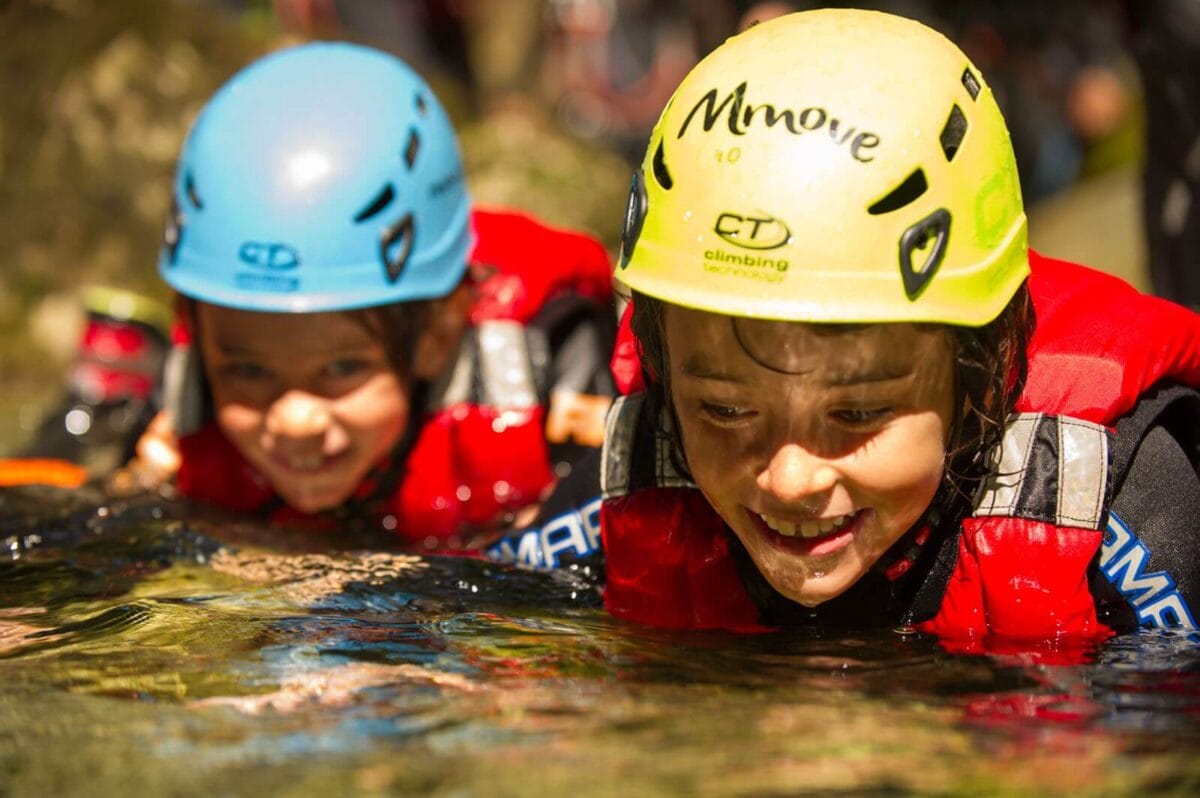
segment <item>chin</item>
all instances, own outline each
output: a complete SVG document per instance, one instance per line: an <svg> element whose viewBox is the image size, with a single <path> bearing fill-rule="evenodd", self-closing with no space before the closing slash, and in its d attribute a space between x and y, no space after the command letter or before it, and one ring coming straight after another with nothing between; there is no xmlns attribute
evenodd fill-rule
<svg viewBox="0 0 1200 798"><path fill-rule="evenodd" d="M341 502L310 502L312 503L289 501L288 504L301 513L308 515L314 515L335 508Z"/></svg>
<svg viewBox="0 0 1200 798"><path fill-rule="evenodd" d="M769 570L756 563L767 582L779 593L788 599L806 607L812 608L839 596L851 588L863 574L840 575L836 566L827 571L810 564L801 565L791 564L781 569L777 566L773 569Z"/></svg>
<svg viewBox="0 0 1200 798"><path fill-rule="evenodd" d="M287 504L294 509L307 514L313 514L336 508L350 497L350 491L336 491L323 490L318 492L299 494L292 492L277 491Z"/></svg>
<svg viewBox="0 0 1200 798"><path fill-rule="evenodd" d="M836 596L837 592L815 589L808 580L801 586L796 586L792 580L785 580L781 583L777 581L768 579L768 581L775 590L786 598L803 606L813 608Z"/></svg>

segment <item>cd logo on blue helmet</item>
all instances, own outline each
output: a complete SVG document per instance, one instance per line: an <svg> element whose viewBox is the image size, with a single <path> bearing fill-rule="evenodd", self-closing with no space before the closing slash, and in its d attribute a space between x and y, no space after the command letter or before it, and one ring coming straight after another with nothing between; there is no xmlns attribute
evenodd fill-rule
<svg viewBox="0 0 1200 798"><path fill-rule="evenodd" d="M271 271L282 271L296 268L299 264L299 256L295 249L285 244L279 243L266 243L247 241L242 244L238 253L239 260L248 265L260 269Z"/></svg>

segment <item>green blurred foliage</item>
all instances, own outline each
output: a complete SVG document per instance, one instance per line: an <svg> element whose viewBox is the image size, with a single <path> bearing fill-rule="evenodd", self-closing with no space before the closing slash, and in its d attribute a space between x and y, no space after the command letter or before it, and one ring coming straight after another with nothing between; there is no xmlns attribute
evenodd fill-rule
<svg viewBox="0 0 1200 798"><path fill-rule="evenodd" d="M280 31L267 2L249 3L240 13L195 0L0 0L0 331L0 369L6 389L0 397L0 456L29 428L36 413L54 399L74 343L79 288L93 283L125 287L164 301L170 295L155 273L155 261L169 198L172 170L186 130L208 97L238 69L267 51L300 41ZM472 118L464 89L436 76L428 76L459 125L472 195L478 203L523 208L556 224L586 229L616 247L629 168L618 158L561 134L533 102L515 104L482 119Z"/></svg>
<svg viewBox="0 0 1200 798"><path fill-rule="evenodd" d="M182 137L206 97L238 66L266 51L276 41L270 36L234 27L201 6L152 0L12 0L0 7L4 44L0 51L3 110L0 116L0 333L0 354L7 374L38 373L48 367L44 342L31 342L25 333L39 302L59 292L75 291L83 283L110 283L162 298L166 293L154 276L154 259L169 198L170 175Z"/></svg>

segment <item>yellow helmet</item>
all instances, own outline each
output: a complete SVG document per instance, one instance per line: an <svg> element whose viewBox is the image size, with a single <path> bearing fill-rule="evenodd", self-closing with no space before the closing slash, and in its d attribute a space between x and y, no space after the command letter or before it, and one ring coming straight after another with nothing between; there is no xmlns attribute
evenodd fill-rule
<svg viewBox="0 0 1200 798"><path fill-rule="evenodd" d="M873 11L826 9L791 14L755 26L723 43L689 73L664 109L630 191L617 278L632 289L674 304L734 316L814 322L926 321L979 327L996 318L1028 274L1027 233L1015 161L1007 129L992 93L968 58L944 36L913 20Z"/></svg>

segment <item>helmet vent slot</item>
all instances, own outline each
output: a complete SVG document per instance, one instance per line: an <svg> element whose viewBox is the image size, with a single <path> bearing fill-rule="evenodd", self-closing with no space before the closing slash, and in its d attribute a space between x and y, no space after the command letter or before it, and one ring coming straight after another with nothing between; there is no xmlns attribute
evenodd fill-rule
<svg viewBox="0 0 1200 798"><path fill-rule="evenodd" d="M902 208L912 203L925 193L928 188L927 180L922 169L916 168L902 183L881 199L869 207L868 212L872 215L882 215Z"/></svg>
<svg viewBox="0 0 1200 798"><path fill-rule="evenodd" d="M185 177L184 184L184 190L189 200L196 210L203 210L203 203L198 194L192 174L188 173Z"/></svg>
<svg viewBox="0 0 1200 798"><path fill-rule="evenodd" d="M418 93L415 96L415 106L421 115L425 115L427 111L428 106L427 102L422 94Z"/></svg>
<svg viewBox="0 0 1200 798"><path fill-rule="evenodd" d="M970 67L965 67L961 77L962 83L970 95L972 100L976 100L981 90L981 85L978 79L971 70Z"/></svg>
<svg viewBox="0 0 1200 798"><path fill-rule="evenodd" d="M167 218L163 236L163 246L166 251L168 262L172 266L176 264L178 251L181 242L186 219L180 207L178 198L172 193L170 209Z"/></svg>
<svg viewBox="0 0 1200 798"><path fill-rule="evenodd" d="M413 169L420 147L420 138L416 128L411 128L409 132L409 137L405 149L404 156L405 162L409 170Z"/></svg>
<svg viewBox="0 0 1200 798"><path fill-rule="evenodd" d="M948 118L940 134L940 141L943 151L948 162L953 160L967 132L968 124L965 116L957 104L953 105Z"/></svg>
<svg viewBox="0 0 1200 798"><path fill-rule="evenodd" d="M385 269L388 281L393 284L398 281L413 251L415 235L415 226L412 214L406 214L403 218L386 229L381 236L380 253Z"/></svg>
<svg viewBox="0 0 1200 798"><path fill-rule="evenodd" d="M944 260L951 223L950 212L944 208L938 208L926 217L909 227L901 237L899 249L900 270L906 296L911 301L916 301L928 286ZM914 268L913 257L917 250L925 250L931 240L934 246L919 267Z"/></svg>
<svg viewBox="0 0 1200 798"><path fill-rule="evenodd" d="M389 182L380 192L366 207L354 216L354 222L361 223L366 221L383 211L395 198L395 192L393 187Z"/></svg>
<svg viewBox="0 0 1200 798"><path fill-rule="evenodd" d="M660 139L653 158L652 168L655 179L660 184L662 188L668 190L672 188L673 184L673 180L666 166L664 152L663 143Z"/></svg>

